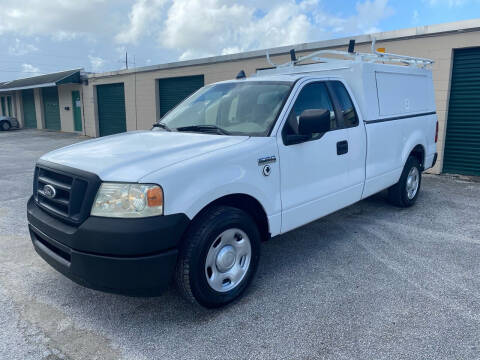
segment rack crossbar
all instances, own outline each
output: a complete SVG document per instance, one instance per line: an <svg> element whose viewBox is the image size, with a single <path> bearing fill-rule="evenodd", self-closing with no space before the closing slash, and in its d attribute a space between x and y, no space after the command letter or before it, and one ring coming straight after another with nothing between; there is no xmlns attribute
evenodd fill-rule
<svg viewBox="0 0 480 360"><path fill-rule="evenodd" d="M426 67L431 65L435 62L430 59L397 54L380 52L375 49L376 40L373 37L372 42L372 52L370 53L349 52L336 50L320 50L294 60L281 64L275 64L270 58L268 50L266 54L268 62L275 68L282 68L294 66L307 61L322 63L329 63L342 61L371 62L381 62L398 63L409 66ZM325 55L336 56L334 57L325 57Z"/></svg>

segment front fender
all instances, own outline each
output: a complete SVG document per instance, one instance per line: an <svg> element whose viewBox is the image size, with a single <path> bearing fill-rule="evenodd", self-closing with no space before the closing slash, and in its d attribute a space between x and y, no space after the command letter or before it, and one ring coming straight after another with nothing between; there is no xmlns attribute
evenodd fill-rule
<svg viewBox="0 0 480 360"><path fill-rule="evenodd" d="M191 220L205 207L214 201L226 195L239 194L249 195L259 201L267 215L270 231L272 235L279 233L281 224L280 175L278 162L269 164L272 170L269 176L263 176L262 167L258 165L258 158L272 155L278 157L276 144L273 138L252 138L245 142L225 149L188 160L150 174L140 181L146 183L157 183L163 187L165 202L164 214L185 213Z"/></svg>

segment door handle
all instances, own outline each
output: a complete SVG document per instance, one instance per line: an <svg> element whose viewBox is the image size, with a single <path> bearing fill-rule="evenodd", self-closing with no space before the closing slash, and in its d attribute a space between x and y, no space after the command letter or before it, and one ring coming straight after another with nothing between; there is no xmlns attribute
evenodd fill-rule
<svg viewBox="0 0 480 360"><path fill-rule="evenodd" d="M342 155L348 153L348 141L346 140L338 142L337 143L337 155Z"/></svg>

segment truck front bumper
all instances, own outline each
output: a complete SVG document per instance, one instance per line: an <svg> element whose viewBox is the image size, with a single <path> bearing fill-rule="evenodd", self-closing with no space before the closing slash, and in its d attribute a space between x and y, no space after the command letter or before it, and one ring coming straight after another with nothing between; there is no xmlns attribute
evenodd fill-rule
<svg viewBox="0 0 480 360"><path fill-rule="evenodd" d="M179 214L138 219L122 219L90 217L78 227L73 227L58 220L40 209L31 197L27 206L28 225L34 248L41 257L54 268L67 277L83 286L103 291L133 296L157 296L170 284L176 263L179 245L183 234L189 223L188 216Z"/></svg>

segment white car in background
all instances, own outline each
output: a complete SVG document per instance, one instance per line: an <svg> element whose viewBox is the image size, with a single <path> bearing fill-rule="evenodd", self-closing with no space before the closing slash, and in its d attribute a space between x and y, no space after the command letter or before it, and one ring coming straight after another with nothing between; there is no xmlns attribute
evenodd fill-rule
<svg viewBox="0 0 480 360"><path fill-rule="evenodd" d="M19 128L19 124L18 120L14 117L6 116L0 116L0 130L5 131L7 131L14 128Z"/></svg>

